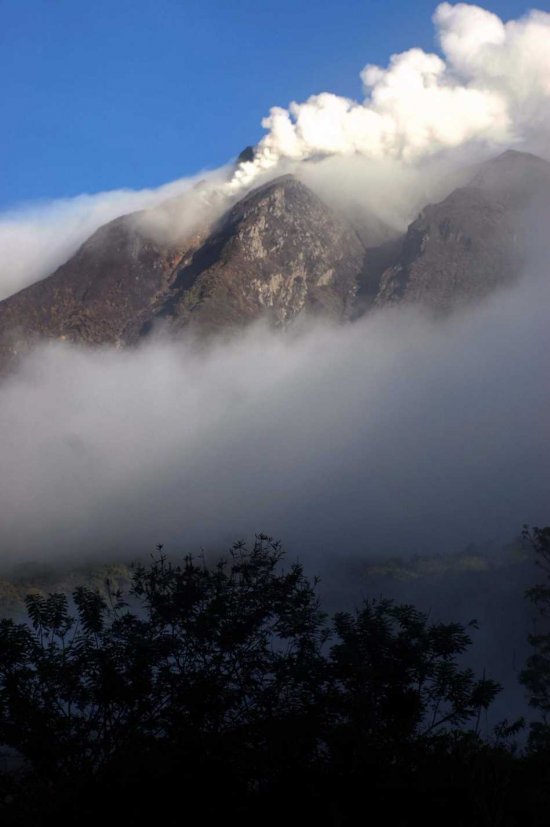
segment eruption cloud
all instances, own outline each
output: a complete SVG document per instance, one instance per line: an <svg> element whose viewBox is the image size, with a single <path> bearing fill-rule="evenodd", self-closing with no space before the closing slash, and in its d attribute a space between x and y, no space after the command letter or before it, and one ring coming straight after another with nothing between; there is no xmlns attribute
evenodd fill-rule
<svg viewBox="0 0 550 827"><path fill-rule="evenodd" d="M304 103L291 103L288 109L275 106L261 124L269 131L258 145L255 158L240 167L233 179L233 187L247 185L283 160L302 161L325 155L359 155L378 160L398 159L407 162L417 162L438 152L455 149L474 142L492 148L532 140L550 125L550 14L534 10L520 20L505 23L495 14L473 5L441 3L433 17L443 57L415 48L392 56L386 69L368 64L361 73L366 100L359 102L325 92L311 97Z"/></svg>

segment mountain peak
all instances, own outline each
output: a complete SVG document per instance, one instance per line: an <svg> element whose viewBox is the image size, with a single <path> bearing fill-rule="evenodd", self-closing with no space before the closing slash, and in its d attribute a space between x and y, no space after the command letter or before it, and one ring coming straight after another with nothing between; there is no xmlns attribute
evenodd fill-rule
<svg viewBox="0 0 550 827"><path fill-rule="evenodd" d="M531 202L538 206L541 193L550 199L550 163L528 153L509 150L479 166L469 185L455 190L439 203L427 205L402 238L366 250L355 229L294 175L286 174L264 182L235 203L213 227L211 216L174 240L149 231L145 213L122 217L102 227L54 274L0 303L0 362L6 364L42 338L96 344L129 345L149 330L157 319L176 332L187 328L213 333L263 318L282 326L303 313L315 313L337 319L354 318L372 306L401 301L421 303L443 312L482 297L520 276L526 251L527 236L521 219ZM158 206L160 224L170 202Z"/></svg>
<svg viewBox="0 0 550 827"><path fill-rule="evenodd" d="M274 191L281 190L285 191L300 190L310 193L313 197L312 191L294 175L290 173L288 173L268 180L248 192L248 194L238 203L245 203L251 199L259 198Z"/></svg>
<svg viewBox="0 0 550 827"><path fill-rule="evenodd" d="M481 164L467 186L456 189L441 202L427 206L409 227L396 261L381 274L376 302L380 304L405 300L430 306L438 311L447 312L458 306L480 299L501 286L516 280L521 272L527 251L526 233L521 218L530 204L537 204L541 196L550 197L550 163L532 154L509 150Z"/></svg>
<svg viewBox="0 0 550 827"><path fill-rule="evenodd" d="M255 157L255 150L252 145L248 145L240 152L236 160L237 165L248 162L252 162Z"/></svg>
<svg viewBox="0 0 550 827"><path fill-rule="evenodd" d="M513 197L530 196L542 187L547 187L550 182L550 163L536 155L515 150L508 150L499 155L479 165L475 174L471 180L470 185L497 193L507 193Z"/></svg>
<svg viewBox="0 0 550 827"><path fill-rule="evenodd" d="M485 163L522 162L547 163L540 157L531 153L512 149L508 149L502 153Z"/></svg>
<svg viewBox="0 0 550 827"><path fill-rule="evenodd" d="M260 185L231 208L188 266L181 269L174 284L174 294L159 315L169 316L176 328L192 324L206 330L236 325L265 316L280 324L288 321L304 310L320 311L339 318L347 316L355 293L358 275L362 268L364 249L356 234L306 186L293 175L284 175Z"/></svg>

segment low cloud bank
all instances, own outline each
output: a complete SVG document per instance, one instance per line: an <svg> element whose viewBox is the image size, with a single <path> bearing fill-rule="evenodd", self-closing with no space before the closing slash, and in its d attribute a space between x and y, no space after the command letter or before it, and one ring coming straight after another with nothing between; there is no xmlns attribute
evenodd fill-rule
<svg viewBox="0 0 550 827"><path fill-rule="evenodd" d="M151 227L155 224L156 215L155 208L169 201L160 214L167 217L163 223L170 227L174 220L175 205L181 200L184 206L180 213L180 225L184 227L190 197L194 186L200 181L205 180L215 185L226 178L226 170L223 168L217 171L175 181L153 190L119 190L35 204L25 204L0 214L0 300L47 276L68 259L89 236L104 224L122 215L141 210L152 210Z"/></svg>
<svg viewBox="0 0 550 827"><path fill-rule="evenodd" d="M503 291L474 310L438 323L410 308L381 312L347 327L313 327L280 335L259 326L204 351L192 344L156 340L132 351L88 351L51 345L36 352L4 386L0 400L0 448L3 460L0 488L0 559L6 563L24 559L136 557L164 541L173 551L223 545L259 529L282 538L291 552L314 559L353 554L430 552L457 549L472 541L509 539L524 523L548 521L550 459L547 411L550 400L547 376L549 281L535 267L516 288Z"/></svg>
<svg viewBox="0 0 550 827"><path fill-rule="evenodd" d="M150 341L134 351L88 350L52 345L38 349L2 387L0 398L0 562L58 557L135 557L162 541L176 550L224 544L258 529L275 535L302 556L427 552L457 549L473 540L508 539L526 522L548 522L550 456L547 412L550 394L547 378L549 277L548 252L537 247L547 235L548 212L533 216L532 261L520 284L445 322L434 322L411 308L380 312L344 328L308 324L281 336L260 326L202 350L192 342ZM441 4L434 15L442 57L414 49L393 57L386 69L370 66L363 71L366 101L352 102L326 93L271 113L254 161L243 164L230 181L233 167L207 174L206 187L195 187L199 178L177 181L153 191L107 193L4 213L0 218L0 299L57 268L100 224L131 211L149 209L140 226L168 244L191 225L200 202L209 221L248 188L282 172L293 171L331 203L380 225L381 233L402 230L419 207L448 193L466 174L466 166L509 144L536 150L546 143L550 127L550 15L537 11L507 24L481 7Z"/></svg>

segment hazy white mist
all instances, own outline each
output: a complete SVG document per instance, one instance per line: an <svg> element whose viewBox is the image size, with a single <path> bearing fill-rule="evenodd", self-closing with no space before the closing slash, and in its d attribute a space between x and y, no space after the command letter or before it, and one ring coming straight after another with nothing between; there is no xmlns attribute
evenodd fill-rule
<svg viewBox="0 0 550 827"><path fill-rule="evenodd" d="M547 522L550 487L547 357L549 349L547 215L543 215L524 280L469 311L438 323L411 308L380 312L346 327L305 325L281 335L260 326L201 350L191 342L149 341L137 350L87 350L52 344L36 351L0 389L0 560L142 554L161 541L174 549L219 545L255 531L272 533L298 554L400 553L457 549L474 540L510 538L526 523ZM209 175L206 193L215 211L261 180L291 169L330 202L342 207L351 202L392 230L403 230L420 206L447 193L473 163L507 145L538 149L547 141L550 121L550 16L538 11L510 24L475 6L442 4L434 13L443 58L414 49L392 58L387 69L369 66L363 72L366 102L352 102L327 94L270 114L257 157L228 183L229 168ZM188 225L204 192L193 179L174 182L154 191L107 193L22 209L0 216L0 297L45 276L64 260L101 224L131 210L149 209L144 226L168 240Z"/></svg>
<svg viewBox="0 0 550 827"><path fill-rule="evenodd" d="M534 271L515 289L502 292L468 314L437 323L412 310L382 312L347 327L313 327L283 336L258 327L205 351L186 344L155 341L136 351L87 351L59 346L44 347L3 387L0 402L0 449L4 464L0 481L2 559L34 559L43 555L138 555L162 541L177 549L220 543L259 530L277 535L299 554L339 555L354 552L412 552L457 549L472 540L505 539L517 533L523 523L547 520L549 485L547 352L550 342L546 311L550 290L546 272Z"/></svg>

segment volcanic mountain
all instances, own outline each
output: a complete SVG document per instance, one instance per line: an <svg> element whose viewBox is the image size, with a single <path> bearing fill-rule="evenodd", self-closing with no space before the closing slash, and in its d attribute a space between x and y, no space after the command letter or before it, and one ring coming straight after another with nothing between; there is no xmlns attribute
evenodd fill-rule
<svg viewBox="0 0 550 827"><path fill-rule="evenodd" d="M151 232L143 213L122 216L97 230L68 261L47 278L0 302L0 361L4 366L42 339L122 346L137 342L158 323L180 334L187 329L208 334L264 318L280 326L303 314L316 314L338 320L352 319L375 307L397 302L418 302L445 313L482 297L519 277L528 245L528 209L542 199L550 203L550 164L535 156L516 152L508 152L478 167L467 186L454 190L443 201L425 207L403 236L375 247L366 247L361 239L368 237L322 201L298 179L290 175L277 178L247 194L214 223L206 218L191 230L169 238Z"/></svg>
<svg viewBox="0 0 550 827"><path fill-rule="evenodd" d="M462 304L481 299L495 289L515 280L522 270L528 248L530 213L545 208L545 215L549 215L550 199L550 164L534 155L510 151L482 165L467 186L455 190L441 202L425 207L412 224L398 246L394 261L385 266L371 290L377 305L403 300L421 303L437 310L447 312Z"/></svg>

